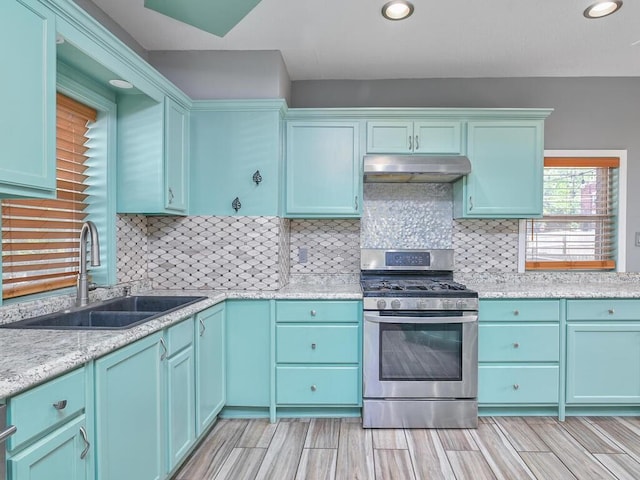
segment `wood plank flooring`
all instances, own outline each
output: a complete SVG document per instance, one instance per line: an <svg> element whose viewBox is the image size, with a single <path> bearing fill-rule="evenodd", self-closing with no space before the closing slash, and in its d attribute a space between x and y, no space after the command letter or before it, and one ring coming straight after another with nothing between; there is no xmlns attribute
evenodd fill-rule
<svg viewBox="0 0 640 480"><path fill-rule="evenodd" d="M640 417L572 417L562 423L551 417L482 417L478 429L362 429L359 419L283 419L272 425L266 420L219 420L172 480L484 480L517 480L524 479L551 480L586 480L597 479L640 480Z"/></svg>

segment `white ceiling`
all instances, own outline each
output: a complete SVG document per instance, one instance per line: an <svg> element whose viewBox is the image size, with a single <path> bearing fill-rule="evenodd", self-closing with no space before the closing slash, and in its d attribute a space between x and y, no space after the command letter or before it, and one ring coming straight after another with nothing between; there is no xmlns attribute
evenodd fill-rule
<svg viewBox="0 0 640 480"><path fill-rule="evenodd" d="M640 0L625 0L619 13L597 20L586 20L581 12L595 0L413 0L415 11L412 17L400 22L391 22L381 17L380 8L387 0L264 0L224 37L220 38L145 8L143 0L92 0L106 13L119 24L147 50L280 50L292 80L323 79L379 79L402 78L568 76L640 76Z"/></svg>

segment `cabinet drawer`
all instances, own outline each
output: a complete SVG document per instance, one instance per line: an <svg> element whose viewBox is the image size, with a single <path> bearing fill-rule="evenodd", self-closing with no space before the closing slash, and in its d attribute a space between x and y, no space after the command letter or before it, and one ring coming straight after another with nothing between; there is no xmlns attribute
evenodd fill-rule
<svg viewBox="0 0 640 480"><path fill-rule="evenodd" d="M595 300L567 300L567 320L640 320L640 299L597 299Z"/></svg>
<svg viewBox="0 0 640 480"><path fill-rule="evenodd" d="M277 362L286 363L359 363L359 325L284 325L276 326Z"/></svg>
<svg viewBox="0 0 640 480"><path fill-rule="evenodd" d="M277 303L276 318L276 322L350 322L354 323L359 321L362 308L360 302L356 301L284 301Z"/></svg>
<svg viewBox="0 0 640 480"><path fill-rule="evenodd" d="M559 300L481 300L479 306L479 321L559 321L560 304Z"/></svg>
<svg viewBox="0 0 640 480"><path fill-rule="evenodd" d="M478 399L479 404L527 404L558 403L559 382L559 368L555 366L484 366L480 365L479 370Z"/></svg>
<svg viewBox="0 0 640 480"><path fill-rule="evenodd" d="M171 356L190 345L193 344L194 338L194 329L193 318L189 319L171 327L167 330L166 336L167 344L167 355Z"/></svg>
<svg viewBox="0 0 640 480"><path fill-rule="evenodd" d="M360 377L359 368L355 366L325 367L288 366L276 368L276 398L278 404L311 404L360 405Z"/></svg>
<svg viewBox="0 0 640 480"><path fill-rule="evenodd" d="M9 400L9 423L17 426L17 431L8 441L9 450L14 450L32 438L63 422L85 409L85 373L84 369L79 369L29 390L14 397Z"/></svg>
<svg viewBox="0 0 640 480"><path fill-rule="evenodd" d="M480 324L479 329L479 362L557 362L559 358L559 325L513 324Z"/></svg>

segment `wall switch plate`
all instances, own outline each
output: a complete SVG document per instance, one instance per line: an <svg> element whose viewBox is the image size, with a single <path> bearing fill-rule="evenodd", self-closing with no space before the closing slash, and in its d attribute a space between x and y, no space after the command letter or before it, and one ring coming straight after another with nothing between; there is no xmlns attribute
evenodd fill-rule
<svg viewBox="0 0 640 480"><path fill-rule="evenodd" d="M640 247L640 232L635 232L635 245L636 247Z"/></svg>
<svg viewBox="0 0 640 480"><path fill-rule="evenodd" d="M306 247L299 247L298 252L298 263L302 264L308 262L308 248Z"/></svg>

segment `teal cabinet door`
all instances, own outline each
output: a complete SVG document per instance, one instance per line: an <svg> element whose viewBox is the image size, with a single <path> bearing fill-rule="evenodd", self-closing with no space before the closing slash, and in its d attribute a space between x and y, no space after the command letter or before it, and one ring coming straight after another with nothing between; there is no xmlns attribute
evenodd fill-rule
<svg viewBox="0 0 640 480"><path fill-rule="evenodd" d="M145 95L123 95L118 100L117 212L122 213L160 214L186 214L188 206L188 117L185 110L168 97L160 103Z"/></svg>
<svg viewBox="0 0 640 480"><path fill-rule="evenodd" d="M0 142L2 149L0 156L0 197L11 196L53 198L56 192L56 156L55 152L56 98L56 68L55 19L52 13L34 0L5 0L0 3L0 40L5 47L2 53L3 71L14 73L2 75L0 82L0 89L3 93L2 109L0 109Z"/></svg>
<svg viewBox="0 0 640 480"><path fill-rule="evenodd" d="M567 327L567 357L566 400L568 404L640 404L640 322L610 322L606 323L570 323Z"/></svg>
<svg viewBox="0 0 640 480"><path fill-rule="evenodd" d="M269 301L254 300L250 301L237 301L231 300L226 303L226 387L227 405L243 407L268 407L270 403L270 386L271 382L270 349L271 344L270 309Z"/></svg>
<svg viewBox="0 0 640 480"><path fill-rule="evenodd" d="M286 217L358 217L361 212L361 192L362 180L361 161L359 151L359 124L355 122L316 122L290 121L287 126L286 183Z"/></svg>
<svg viewBox="0 0 640 480"><path fill-rule="evenodd" d="M467 128L467 153L472 165L472 172L454 185L454 216L466 218L519 218L538 217L542 215L543 161L543 121L514 121L510 120L490 121L469 121Z"/></svg>
<svg viewBox="0 0 640 480"><path fill-rule="evenodd" d="M85 425L85 416L82 415L25 449L18 454L10 457L7 462L8 480L88 480L94 477L89 471L88 462L90 443L84 440L86 434Z"/></svg>
<svg viewBox="0 0 640 480"><path fill-rule="evenodd" d="M272 216L279 215L282 153L282 119L279 109L273 110L221 110L196 110L191 113L191 165L190 188L190 213L194 215L261 215ZM232 205L237 197L241 206L236 213Z"/></svg>
<svg viewBox="0 0 640 480"><path fill-rule="evenodd" d="M161 346L162 332L158 332L106 356L95 362L96 435L96 449L97 477L101 480L121 480L127 478L139 480L154 480L162 478L165 472L163 454L165 419L163 406L165 397L163 350Z"/></svg>
<svg viewBox="0 0 640 480"><path fill-rule="evenodd" d="M167 430L168 452L168 466L167 471L171 471L185 456L195 441L195 381L194 350L192 345L167 359L167 416L168 426Z"/></svg>
<svg viewBox="0 0 640 480"><path fill-rule="evenodd" d="M165 209L182 213L186 213L188 204L188 169L189 135L188 122L189 118L186 109L169 98L165 98Z"/></svg>
<svg viewBox="0 0 640 480"><path fill-rule="evenodd" d="M196 359L196 435L202 434L213 421L224 405L226 400L225 349L225 304L220 304L196 315Z"/></svg>
<svg viewBox="0 0 640 480"><path fill-rule="evenodd" d="M462 152L462 136L461 121L426 121L367 121L367 153L432 154L458 154Z"/></svg>

